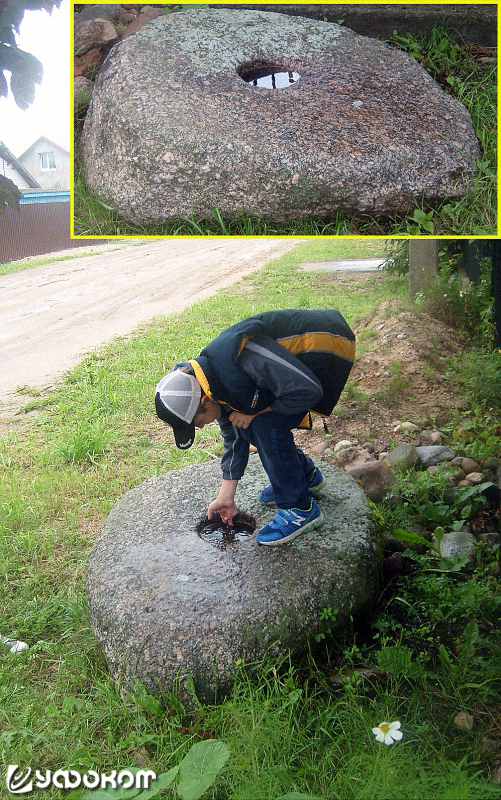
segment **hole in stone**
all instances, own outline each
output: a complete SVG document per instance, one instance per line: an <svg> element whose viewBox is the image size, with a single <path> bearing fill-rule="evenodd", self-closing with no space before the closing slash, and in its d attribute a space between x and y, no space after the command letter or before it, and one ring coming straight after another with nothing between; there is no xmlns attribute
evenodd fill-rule
<svg viewBox="0 0 501 800"><path fill-rule="evenodd" d="M239 541L245 541L252 535L256 527L256 520L250 513L238 511L233 520L233 526L225 525L217 511L209 522L207 516L202 517L196 527L196 531L199 537L223 551L228 545L232 545Z"/></svg>
<svg viewBox="0 0 501 800"><path fill-rule="evenodd" d="M299 80L301 76L295 71L284 65L256 62L254 63L241 65L237 70L238 75L246 82L261 87L269 89L274 89L287 88Z"/></svg>

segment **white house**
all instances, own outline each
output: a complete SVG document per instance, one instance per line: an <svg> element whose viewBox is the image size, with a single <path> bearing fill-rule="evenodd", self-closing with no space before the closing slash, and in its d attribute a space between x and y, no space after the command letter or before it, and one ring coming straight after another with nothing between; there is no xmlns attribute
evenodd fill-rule
<svg viewBox="0 0 501 800"><path fill-rule="evenodd" d="M0 142L0 175L9 179L16 185L19 190L24 191L31 189L41 189L40 185L29 172L10 151L3 142Z"/></svg>
<svg viewBox="0 0 501 800"><path fill-rule="evenodd" d="M21 164L33 177L42 189L70 190L70 153L45 137L41 137L18 158Z"/></svg>

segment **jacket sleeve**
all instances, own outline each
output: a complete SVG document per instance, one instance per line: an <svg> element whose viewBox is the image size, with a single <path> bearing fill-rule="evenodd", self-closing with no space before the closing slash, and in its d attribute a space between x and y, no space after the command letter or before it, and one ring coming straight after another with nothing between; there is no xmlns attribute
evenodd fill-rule
<svg viewBox="0 0 501 800"><path fill-rule="evenodd" d="M249 442L243 439L238 430L230 421L228 412L223 409L222 415L218 420L224 443L224 451L221 460L221 467L224 480L241 480L247 466L249 455Z"/></svg>
<svg viewBox="0 0 501 800"><path fill-rule="evenodd" d="M261 336L256 340L248 341L242 351L239 362L242 369L253 379L257 386L268 389L276 397L270 406L273 411L282 414L293 414L306 411L316 405L324 393L320 382L311 370L296 357L270 337Z"/></svg>

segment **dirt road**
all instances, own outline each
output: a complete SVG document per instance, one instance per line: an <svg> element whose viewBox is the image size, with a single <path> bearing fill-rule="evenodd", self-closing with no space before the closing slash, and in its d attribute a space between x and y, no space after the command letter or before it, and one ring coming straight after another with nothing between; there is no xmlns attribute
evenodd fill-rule
<svg viewBox="0 0 501 800"><path fill-rule="evenodd" d="M90 248L92 255L75 258L75 250L68 252L74 257L0 277L0 415L11 412L26 402L26 396L15 391L21 386L47 388L58 377L78 363L83 354L119 335L127 335L140 324L156 316L178 311L232 283L296 246L298 239L207 239L152 240L139 243L134 240L118 240L113 243Z"/></svg>

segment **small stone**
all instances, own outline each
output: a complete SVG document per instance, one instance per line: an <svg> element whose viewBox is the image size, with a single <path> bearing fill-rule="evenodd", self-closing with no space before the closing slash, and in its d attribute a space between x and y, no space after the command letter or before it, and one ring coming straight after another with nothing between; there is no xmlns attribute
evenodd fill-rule
<svg viewBox="0 0 501 800"><path fill-rule="evenodd" d="M75 56L83 55L93 48L100 48L117 40L117 36L115 28L112 22L103 19L87 20L79 26L75 32L75 39L74 48Z"/></svg>
<svg viewBox="0 0 501 800"><path fill-rule="evenodd" d="M333 449L335 453L339 452L339 451L353 446L355 444L349 440L341 440L335 445Z"/></svg>
<svg viewBox="0 0 501 800"><path fill-rule="evenodd" d="M464 731L470 731L474 729L474 719L472 715L462 711L457 714L454 718L454 722L457 728Z"/></svg>
<svg viewBox="0 0 501 800"><path fill-rule="evenodd" d="M411 422L407 421L399 424L393 429L395 433L401 432L412 433L418 431L420 427Z"/></svg>
<svg viewBox="0 0 501 800"><path fill-rule="evenodd" d="M449 461L455 457L456 453L450 448L443 446L434 445L432 446L421 446L416 448L418 453L420 464L425 467L439 464L445 461Z"/></svg>
<svg viewBox="0 0 501 800"><path fill-rule="evenodd" d="M356 468L349 469L348 474L352 476L362 487L368 498L374 502L381 502L392 486L395 482L395 475L388 465L382 461L370 461L363 465Z"/></svg>
<svg viewBox="0 0 501 800"><path fill-rule="evenodd" d="M472 436L471 432L462 427L458 429L456 433L456 437L461 441L466 442L470 442L472 438Z"/></svg>
<svg viewBox="0 0 501 800"><path fill-rule="evenodd" d="M457 484L460 481L465 480L466 476L463 470L459 467L454 467L453 470L453 476Z"/></svg>
<svg viewBox="0 0 501 800"><path fill-rule="evenodd" d="M74 62L75 76L82 76L91 79L94 77L102 63L104 57L100 50L96 48L93 48L83 55L76 57Z"/></svg>
<svg viewBox="0 0 501 800"><path fill-rule="evenodd" d="M329 447L328 442L324 441L322 441L317 443L311 448L313 452L319 455L322 455L328 448Z"/></svg>
<svg viewBox="0 0 501 800"><path fill-rule="evenodd" d="M485 481L485 476L483 473L477 472L471 472L467 474L466 479L471 483L469 484L476 485L480 484Z"/></svg>
<svg viewBox="0 0 501 800"><path fill-rule="evenodd" d="M75 29L79 27L84 22L89 20L100 19L116 22L122 18L124 10L119 4L100 4L87 5L77 14L75 21Z"/></svg>
<svg viewBox="0 0 501 800"><path fill-rule="evenodd" d="M476 547L476 539L472 534L466 531L462 531L454 533L448 533L444 534L440 543L440 551L443 558L452 558L456 554L468 557L470 560L474 560Z"/></svg>
<svg viewBox="0 0 501 800"><path fill-rule="evenodd" d="M357 454L357 448L353 447L348 447L343 449L336 451L335 454L335 461L337 465L343 467L352 462L355 458Z"/></svg>
<svg viewBox="0 0 501 800"><path fill-rule="evenodd" d="M0 643L9 650L10 653L15 654L29 649L29 645L25 642L7 637L0 636Z"/></svg>
<svg viewBox="0 0 501 800"><path fill-rule="evenodd" d="M477 539L485 544L487 549L491 549L495 546L500 544L501 540L500 534L496 532L484 532L477 535Z"/></svg>
<svg viewBox="0 0 501 800"><path fill-rule="evenodd" d="M418 453L416 448L414 445L404 442L399 445L387 455L386 461L390 467L404 469L406 470L411 469L416 465L419 459Z"/></svg>
<svg viewBox="0 0 501 800"><path fill-rule="evenodd" d="M473 472L477 472L479 469L479 463L473 459L465 457L461 459L461 467L464 471L466 475Z"/></svg>
<svg viewBox="0 0 501 800"><path fill-rule="evenodd" d="M354 459L350 462L348 466L350 470L358 468L366 463L372 462L374 460L371 455L367 451L362 448L358 448Z"/></svg>

